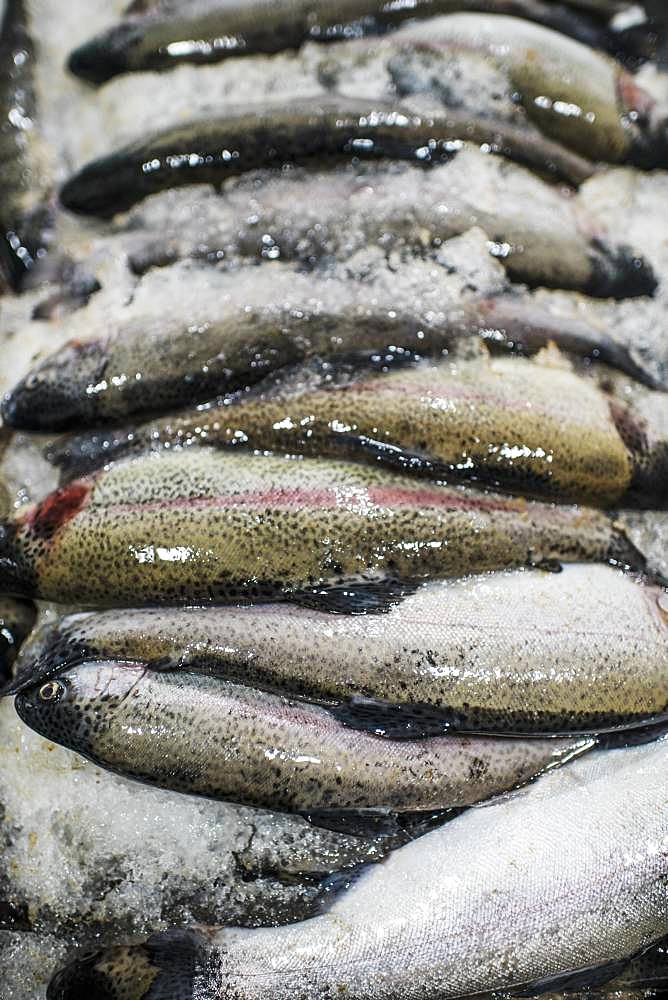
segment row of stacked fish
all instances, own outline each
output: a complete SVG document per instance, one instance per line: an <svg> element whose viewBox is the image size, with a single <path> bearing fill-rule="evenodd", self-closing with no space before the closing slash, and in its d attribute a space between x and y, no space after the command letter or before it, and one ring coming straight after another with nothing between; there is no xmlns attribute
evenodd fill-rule
<svg viewBox="0 0 668 1000"><path fill-rule="evenodd" d="M614 164L668 167L668 107L639 83L635 72L662 44L660 26L605 0L566 5L530 0L433 0L409 4L139 0L113 28L72 52L68 69L98 85L122 73L166 72L184 62L266 66L293 48L293 80L313 74L314 96L235 107L165 128L85 163L53 194L33 170L32 46L22 0L6 0L3 31L4 91L11 101L0 152L7 169L1 257L4 286L39 296L35 317L75 336L37 361L3 400L2 419L19 440L36 433L60 485L29 503L3 502L0 559L6 693L29 728L108 770L166 790L301 816L314 826L376 840L383 861L330 874L320 912L304 921L260 929L187 926L76 958L50 982L50 999L189 1000L332 997L432 1000L473 994L653 994L666 986L668 926L668 595L662 563L633 534L636 511L665 510L668 492L667 358L642 355L615 330L616 308L661 297L666 278L640 248L612 237L576 190ZM105 262L119 254L134 284L130 301L84 337ZM607 323L550 308L539 287L605 301ZM66 223L91 234L65 252L58 236ZM165 236L160 221L166 198L179 223ZM61 608L36 629L35 602Z"/></svg>

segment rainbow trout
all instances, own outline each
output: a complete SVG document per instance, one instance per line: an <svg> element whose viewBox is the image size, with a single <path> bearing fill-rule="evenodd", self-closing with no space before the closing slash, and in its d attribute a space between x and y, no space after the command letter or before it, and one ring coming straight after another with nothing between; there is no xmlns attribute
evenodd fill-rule
<svg viewBox="0 0 668 1000"><path fill-rule="evenodd" d="M665 110L616 60L549 29L516 17L459 13L409 25L372 46L364 41L352 41L331 50L325 69L327 82L344 94L358 94L362 85L361 67L386 77L387 90L402 97L438 100L447 108L485 115L537 133L588 159L612 163L629 162L641 167L665 165L668 154L668 129ZM459 70L464 78L452 80L451 71Z"/></svg>
<svg viewBox="0 0 668 1000"><path fill-rule="evenodd" d="M592 739L532 740L453 736L397 743L344 727L324 709L202 675L150 672L143 664L124 661L81 662L38 687L26 690L16 696L16 710L23 721L42 735L80 753L112 771L165 788L256 807L303 813L339 811L424 812L467 806L528 781L542 771L592 748Z"/></svg>
<svg viewBox="0 0 668 1000"><path fill-rule="evenodd" d="M603 332L576 321L568 321L508 295L485 299L454 295L444 268L423 265L424 273L413 283L413 268L406 288L398 276L393 289L338 279L318 279L278 264L265 268L247 268L219 278L202 299L183 296L165 311L160 295L109 320L93 338L71 340L35 366L2 402L2 417L8 425L22 429L51 430L122 422L136 414L160 414L254 384L278 369L313 359L354 359L358 365L387 354L402 358L409 354L438 356L465 338L480 338L493 349L523 349L530 353L554 341L566 351L603 360L654 386L651 376L636 364L629 351Z"/></svg>
<svg viewBox="0 0 668 1000"><path fill-rule="evenodd" d="M114 606L151 603L179 603L274 599L314 603L341 610L365 610L369 588L385 589L389 582L448 576L506 567L570 561L608 561L643 569L644 561L617 524L601 513L587 508L557 507L517 498L476 493L469 488L424 484L377 469L315 459L291 460L202 450L151 456L114 464L108 471L73 482L20 512L0 529L0 589L9 593L69 603Z"/></svg>
<svg viewBox="0 0 668 1000"><path fill-rule="evenodd" d="M275 53L286 49L297 48L305 41L331 42L384 31L409 18L422 18L457 11L474 11L509 14L527 18L570 35L584 43L618 52L624 49L624 35L609 28L598 19L579 14L544 0L414 0L409 4L389 4L374 0L304 0L254 0L250 2L222 0L161 0L148 6L140 4L128 11L122 20L75 49L68 60L68 68L75 74L98 85L120 73L169 69L184 63L207 64L237 56Z"/></svg>
<svg viewBox="0 0 668 1000"><path fill-rule="evenodd" d="M287 107L275 104L228 112L223 117L197 120L171 127L90 162L70 178L60 191L61 204L72 212L108 218L126 210L148 196L170 188L202 183L221 184L227 179L267 166L320 164L324 161L389 158L427 165L449 159L454 141L463 140L482 143L527 165L550 171L576 184L592 175L594 167L583 157L525 127L449 110L436 110L425 115L400 104L344 97L294 101Z"/></svg>
<svg viewBox="0 0 668 1000"><path fill-rule="evenodd" d="M263 929L193 928L154 935L142 946L110 948L76 961L54 977L48 992L48 1000L71 1000L92 994L99 1000L148 1000L161 994L173 1000L257 1000L318 1000L340 994L354 1000L438 1000L494 991L532 993L611 979L635 956L668 934L666 887L668 877L667 740L644 746L592 754L544 776L525 790L462 815L394 852L384 863L369 868L335 899L328 912L297 924Z"/></svg>
<svg viewBox="0 0 668 1000"><path fill-rule="evenodd" d="M225 199L198 190L196 199L172 197L172 191L155 197L131 213L121 236L132 268L138 274L188 256L223 266L236 266L248 260L295 260L303 267L347 259L373 245L389 252L436 253L442 244L476 226L483 229L490 242L489 251L502 264L511 278L528 284L578 290L594 296L622 298L630 295L651 293L655 280L650 265L632 248L617 242L589 217L585 205L525 169L462 143L448 161L426 172L407 164L384 167L368 163L363 171L293 171L277 177L273 173L227 187Z"/></svg>
<svg viewBox="0 0 668 1000"><path fill-rule="evenodd" d="M526 495L611 507L632 493L644 506L657 507L668 502L668 441L654 442L631 410L605 396L594 384L563 368L517 358L487 363L444 363L406 368L344 384L242 397L108 434L94 432L74 438L51 452L53 462L76 473L91 471L126 453L196 446L233 447L322 456L359 458L434 478L465 478ZM627 447L615 420L629 442L636 441L637 452Z"/></svg>
<svg viewBox="0 0 668 1000"><path fill-rule="evenodd" d="M386 736L416 738L452 731L528 736L598 732L659 723L668 711L668 597L658 588L640 586L625 574L608 568L574 565L559 574L519 572L426 584L383 615L333 617L325 612L283 605L176 609L156 608L74 614L47 628L21 653L14 681L3 692L8 695L38 686L85 661L126 661L157 671L202 673L271 693L321 704L345 724Z"/></svg>

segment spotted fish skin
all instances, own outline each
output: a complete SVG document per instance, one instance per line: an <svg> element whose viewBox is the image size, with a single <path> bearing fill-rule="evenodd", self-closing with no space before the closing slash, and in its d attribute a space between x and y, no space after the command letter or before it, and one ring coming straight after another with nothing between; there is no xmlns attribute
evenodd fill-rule
<svg viewBox="0 0 668 1000"><path fill-rule="evenodd" d="M321 99L291 103L289 108L267 105L254 111L230 109L224 117L197 120L162 131L90 162L66 182L59 195L64 207L74 212L108 218L128 209L151 194L184 185L208 183L218 185L229 178L266 166L280 166L286 162L304 164L329 161L387 157L425 164L441 162L451 156L451 142L462 139L485 142L506 152L517 161L556 173L574 183L580 183L594 172L590 162L528 128L450 111L434 111L426 115L382 99L371 101L352 98Z"/></svg>
<svg viewBox="0 0 668 1000"><path fill-rule="evenodd" d="M561 574L515 572L426 584L383 615L335 616L314 610L274 604L241 608L223 607L179 609L153 608L75 614L62 619L21 655L10 694L41 684L86 659L144 662L150 670L202 673L285 696L342 707L363 699L365 712L347 722L383 731L383 709L401 705L407 718L406 734L419 737L427 709L431 729L466 731L524 735L598 732L656 722L668 712L668 600L659 588L641 586L628 576L609 567L566 566Z"/></svg>
<svg viewBox="0 0 668 1000"><path fill-rule="evenodd" d="M379 245L388 251L426 252L476 225L482 227L511 278L531 285L578 289L594 296L613 297L652 293L651 268L630 248L617 245L588 218L585 206L524 168L461 142L449 161L426 172L410 165L367 164L352 174L345 171L294 170L278 177L270 173L228 187L224 199L198 193L202 214L195 213L187 199L175 203L169 192L155 197L131 213L123 230L123 247L129 246L130 265L138 274L188 255L223 266L236 266L246 260L268 259L295 260L310 269L315 262L344 261L369 245ZM289 208L295 201L301 204L298 215ZM168 219L170 236L164 235Z"/></svg>
<svg viewBox="0 0 668 1000"><path fill-rule="evenodd" d="M628 351L605 334L576 321L566 321L505 294L486 298L453 294L437 265L420 265L419 289L387 288L301 274L291 267L278 264L265 268L246 268L223 277L216 300L197 305L186 303L169 314L145 307L111 319L86 340L72 340L37 364L3 400L2 419L12 427L34 430L57 430L123 422L137 413L152 416L255 384L281 368L317 358L331 361L352 359L366 365L379 352L437 357L463 340L477 339L497 350L522 349L531 354L552 341L574 354L599 358L655 386L656 382L633 361Z"/></svg>
<svg viewBox="0 0 668 1000"><path fill-rule="evenodd" d="M394 466L421 475L471 479L527 495L605 506L615 505L628 491L634 478L634 453L641 462L644 449L629 451L615 424L609 399L590 383L562 367L514 359L489 363L424 365L372 378L358 379L346 385L248 397L186 412L121 431L84 435L65 443L53 457L66 470L69 462L76 472L98 468L123 453L196 446L235 447L358 459ZM659 474L652 485L645 475L646 503L655 504L668 480Z"/></svg>
<svg viewBox="0 0 668 1000"><path fill-rule="evenodd" d="M597 20L563 10L541 0L419 0L409 5L387 5L375 0L324 0L293 0L289 4L269 0L232 4L223 0L201 0L184 5L166 0L149 6L138 4L117 24L75 49L67 64L73 73L96 84L102 83L121 73L150 70L166 70L184 63L207 64L238 56L276 52L297 47L307 40L330 42L383 31L408 18L424 17L464 10L509 14L529 18L572 35L584 43L620 51L621 39Z"/></svg>
<svg viewBox="0 0 668 1000"><path fill-rule="evenodd" d="M606 515L588 508L556 507L516 498L475 493L470 488L420 484L376 469L315 459L291 460L199 450L178 454L154 455L116 464L97 476L76 480L21 513L3 527L0 542L0 587L7 592L65 602L113 606L160 602L175 603L271 599L299 600L332 587L437 577L552 561L617 561L639 568L644 562L618 527Z"/></svg>
<svg viewBox="0 0 668 1000"><path fill-rule="evenodd" d="M419 95L441 100L444 105L471 109L481 107L481 91L444 82L449 61L471 61L499 74L484 113L527 128L534 127L542 136L592 160L614 163L630 161L641 167L664 165L668 153L665 112L617 61L564 35L520 18L491 14L456 13L409 25L371 47L363 40L336 47L328 55L327 72L345 94L349 75L355 85L353 68L362 60L385 68L396 92L405 99ZM501 100L497 91L507 85Z"/></svg>
<svg viewBox="0 0 668 1000"><path fill-rule="evenodd" d="M396 743L344 727L324 709L202 675L150 672L143 663L95 661L72 667L52 681L17 695L16 709L23 720L42 735L87 756L103 767L162 787L252 806L295 812L354 810L424 811L466 806L525 782L544 769L592 748L592 739L529 741L460 736Z"/></svg>
<svg viewBox="0 0 668 1000"><path fill-rule="evenodd" d="M394 852L382 865L372 867L334 901L327 913L288 927L260 929L196 928L154 936L141 946L105 950L69 966L54 978L48 1000L75 1000L81 987L95 982L100 1000L146 1000L160 992L179 1000L210 998L301 1000L343 993L352 1000L431 1000L497 991L530 993L535 984L578 970L617 967L666 936L668 929L665 889L668 876L668 813L665 800L668 742L664 739L646 746L592 754L543 776L523 792L470 811ZM132 975L134 971L153 974L150 991Z"/></svg>

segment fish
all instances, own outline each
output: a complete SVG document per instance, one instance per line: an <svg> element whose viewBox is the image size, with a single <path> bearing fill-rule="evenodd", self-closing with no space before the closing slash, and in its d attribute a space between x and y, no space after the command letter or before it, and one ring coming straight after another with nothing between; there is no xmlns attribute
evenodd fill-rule
<svg viewBox="0 0 668 1000"><path fill-rule="evenodd" d="M297 48L306 41L329 42L383 32L409 18L422 18L455 11L475 11L510 14L531 19L572 36L582 42L618 53L624 46L624 37L596 19L542 0L417 0L410 4L384 4L376 0L293 0L289 3L264 0L231 3L224 0L200 0L186 4L172 0L150 3L140 1L129 8L121 20L76 48L68 58L68 69L77 76L98 85L126 72L166 70L185 63L208 64L239 56L272 53Z"/></svg>
<svg viewBox="0 0 668 1000"><path fill-rule="evenodd" d="M53 976L47 1000L70 1000L93 993L100 1000L144 1000L162 994L176 1000L273 997L303 1000L345 994L350 1000L451 998L495 991L527 995L611 980L632 960L668 934L665 888L668 875L668 812L665 800L668 742L665 738L645 746L588 754L563 768L549 772L523 790L468 811L397 850L381 864L363 870L322 914L289 926L258 929L190 927L156 934L140 945L104 949L76 960Z"/></svg>
<svg viewBox="0 0 668 1000"><path fill-rule="evenodd" d="M13 682L2 693L9 696L38 686L85 661L142 662L149 671L201 673L270 693L322 705L346 725L393 738L420 738L450 732L537 736L598 733L657 724L668 714L668 596L659 588L643 585L616 569L575 564L557 574L519 571L426 584L382 615L334 616L321 611L280 604L234 607L130 609L70 614L47 628L19 657Z"/></svg>
<svg viewBox="0 0 668 1000"><path fill-rule="evenodd" d="M19 289L27 273L46 251L50 211L33 187L36 182L36 154L33 136L36 105L33 78L35 50L28 28L28 14L26 0L5 0L4 7L0 9L0 171L3 181L2 204L0 208L0 293Z"/></svg>
<svg viewBox="0 0 668 1000"><path fill-rule="evenodd" d="M523 350L531 354L553 341L567 352L609 363L655 388L661 386L624 346L604 331L577 320L567 320L520 298L502 294L487 297L448 286L447 269L426 265L421 273L405 268L406 284L396 275L394 287L298 273L290 266L274 264L270 267L251 267L222 276L201 297L181 296L168 311L160 307L160 296L112 316L87 338L74 338L36 364L1 401L3 422L17 429L52 431L122 423L136 415L155 416L259 383L265 376L315 358L329 362L353 360L356 364L377 367L375 359L438 356L466 339L476 339L494 351Z"/></svg>
<svg viewBox="0 0 668 1000"><path fill-rule="evenodd" d="M200 674L150 672L143 663L97 660L78 664L38 687L17 694L14 707L22 720L39 734L80 753L106 769L164 788L250 806L303 814L347 811L418 812L464 807L527 782L543 770L590 750L594 741L575 737L567 740L508 740L469 736L450 736L396 743L344 727L324 709Z"/></svg>
<svg viewBox="0 0 668 1000"><path fill-rule="evenodd" d="M636 432L636 454L624 443L634 441L627 425L638 427L641 419L568 368L516 358L492 362L443 362L358 377L343 384L300 385L296 389L244 395L110 433L88 432L49 450L50 459L68 473L89 472L129 453L204 446L359 459L423 476L471 480L522 495L611 507L634 493L644 506L660 507L668 502L668 439L650 444L651 434ZM617 414L624 436L616 427Z"/></svg>
<svg viewBox="0 0 668 1000"><path fill-rule="evenodd" d="M387 590L397 583L524 565L558 566L561 561L610 562L642 571L647 565L618 522L591 508L549 505L514 497L475 492L471 487L434 485L366 466L310 458L298 460L201 449L122 460L98 474L70 482L35 505L24 507L0 527L0 590L10 594L92 606L121 606L161 603L183 604L277 599L317 605L336 610L365 612L377 599L380 611L387 605Z"/></svg>
<svg viewBox="0 0 668 1000"><path fill-rule="evenodd" d="M365 159L391 158L428 166L449 159L451 143L464 139L482 143L522 163L542 169L578 184L594 173L594 166L582 156L528 129L507 122L475 117L447 109L421 114L402 104L343 97L291 101L289 106L268 104L229 110L220 117L209 116L174 126L129 144L89 162L65 182L60 192L60 203L71 212L109 219L151 195L170 188L203 183L219 186L226 180L266 166L280 167L287 162L298 165Z"/></svg>
<svg viewBox="0 0 668 1000"><path fill-rule="evenodd" d="M226 198L210 198L193 206L165 205L161 216L158 204L138 218L131 217L122 235L129 244L130 267L138 274L187 256L229 266L248 260L293 260L305 267L349 258L367 246L382 246L388 253L409 249L416 253L437 252L443 243L477 225L488 235L490 253L503 265L511 279L528 285L577 290L591 296L621 298L654 293L657 281L651 266L635 248L616 242L588 217L586 205L518 165L484 153L462 141L453 148L450 159L426 172L410 165L393 165L392 170L371 164L364 172L296 171L282 177L254 177L252 186L242 185L226 190ZM294 213L294 199L302 209Z"/></svg>
<svg viewBox="0 0 668 1000"><path fill-rule="evenodd" d="M404 101L420 97L438 101L448 108L456 108L510 122L520 128L537 130L540 135L592 161L608 163L626 162L647 170L665 164L668 151L665 109L615 60L557 32L522 19L503 15L458 13L411 24L371 46L353 40L330 51L326 67L326 79L342 93L359 92L360 65L386 72L388 87Z"/></svg>
<svg viewBox="0 0 668 1000"><path fill-rule="evenodd" d="M37 618L37 612L35 607L31 602L0 596L0 681L9 681L12 675L12 668L23 643L32 630Z"/></svg>

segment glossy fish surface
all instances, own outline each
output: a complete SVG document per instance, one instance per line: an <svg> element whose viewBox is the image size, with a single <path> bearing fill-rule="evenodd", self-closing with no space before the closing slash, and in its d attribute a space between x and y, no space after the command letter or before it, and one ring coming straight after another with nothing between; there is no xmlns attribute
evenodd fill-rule
<svg viewBox="0 0 668 1000"><path fill-rule="evenodd" d="M354 1000L432 1000L498 991L530 993L540 983L544 991L579 972L612 979L624 963L667 935L668 921L665 892L668 875L668 809L666 805L667 740L644 746L592 754L543 776L523 791L466 813L394 852L385 862L366 871L322 915L288 927L262 929L200 928L155 935L140 947L108 949L74 963L53 978L48 1000L75 1000L82 988L95 986L99 1000L146 1000L160 991L176 1000L271 997L275 1000L322 998L339 991Z"/></svg>
<svg viewBox="0 0 668 1000"><path fill-rule="evenodd" d="M18 600L7 597L0 597L0 681L7 681L11 678L12 669L22 644L31 632L37 617L36 609L30 602Z"/></svg>
<svg viewBox="0 0 668 1000"><path fill-rule="evenodd" d="M293 0L289 3L264 0L231 3L227 0L191 0L187 4L165 0L145 8L139 4L121 21L77 48L68 61L70 71L98 85L123 72L170 69L183 63L206 64L237 56L276 52L297 47L305 41L316 40L327 42L380 32L408 18L427 17L454 11L478 11L522 16L561 30L586 43L619 50L621 41L601 23L544 0L417 0L410 4L384 4L378 0Z"/></svg>
<svg viewBox="0 0 668 1000"><path fill-rule="evenodd" d="M445 268L423 262L406 269L407 279L384 277L377 284L300 274L284 264L244 268L232 274L214 275L215 281L198 296L175 298L178 281L190 281L189 274L168 275L175 308L161 309L160 285L154 285L155 294L104 321L84 339L74 338L36 364L3 401L3 421L20 429L55 430L122 422L136 414L157 415L255 384L279 369L313 359L354 361L368 365L378 354L438 356L466 339L481 340L494 350L523 349L530 354L552 341L574 354L600 358L645 381L652 381L625 348L602 331L503 295L487 298L462 288L463 278L450 283Z"/></svg>
<svg viewBox="0 0 668 1000"><path fill-rule="evenodd" d="M590 749L594 742L585 739L530 741L458 736L397 743L346 728L324 709L202 675L150 672L142 663L98 661L77 665L44 684L17 695L16 707L21 719L42 735L79 752L113 771L178 791L283 811L360 810L418 811L465 806L525 782L544 769Z"/></svg>
<svg viewBox="0 0 668 1000"><path fill-rule="evenodd" d="M388 465L421 475L470 479L526 495L607 506L613 505L628 493L634 481L634 464L648 463L655 472L641 476L644 505L664 504L668 498L668 443L648 443L635 460L615 425L615 404L592 384L566 368L519 359L506 359L488 363L423 365L338 385L230 400L110 434L93 433L66 441L53 457L62 467L82 471L98 468L124 453L197 446L235 447L357 459ZM652 450L665 453L665 459L647 457ZM626 408L623 421L633 423L633 412Z"/></svg>
<svg viewBox="0 0 668 1000"><path fill-rule="evenodd" d="M446 730L528 735L596 732L656 722L668 712L668 597L658 588L642 586L623 573L604 567L567 565L561 574L516 572L424 585L384 615L339 616L285 605L178 609L156 608L77 614L62 619L21 655L9 694L38 685L86 659L144 662L149 670L201 672L266 691L329 705L346 724L396 736L419 736Z"/></svg>
<svg viewBox="0 0 668 1000"><path fill-rule="evenodd" d="M434 252L446 241L478 225L490 240L490 251L514 279L531 285L578 289L593 296L620 297L652 293L652 269L633 248L618 244L589 219L584 203L513 162L487 154L466 143L460 143L449 160L426 171L407 164L363 164L355 172L295 169L284 175L265 174L228 186L223 199L198 189L194 203L181 191L177 202L172 191L152 198L131 213L123 230L133 269L138 273L188 255L227 267L245 260L294 260L304 267L333 260L343 261L371 245L388 251Z"/></svg>
<svg viewBox="0 0 668 1000"><path fill-rule="evenodd" d="M202 119L169 128L90 162L66 182L59 195L64 207L74 212L108 218L128 209L147 196L171 188L204 183L219 185L225 180L263 167L331 161L388 157L427 165L449 159L452 141L464 140L485 143L528 165L542 167L578 184L594 172L591 164L578 155L526 128L447 110L420 114L399 104L350 98L323 99L262 106L254 110L230 111L223 117Z"/></svg>
<svg viewBox="0 0 668 1000"><path fill-rule="evenodd" d="M114 606L161 602L178 603L271 599L317 602L331 598L333 587L348 610L354 609L356 588L385 585L391 581L418 580L507 567L569 561L612 561L640 569L645 563L621 529L605 515L589 508L557 507L517 498L477 493L469 488L429 485L365 466L314 459L292 460L200 450L177 454L160 454L114 464L108 471L69 483L3 525L0 541L0 588L10 593L72 603Z"/></svg>

